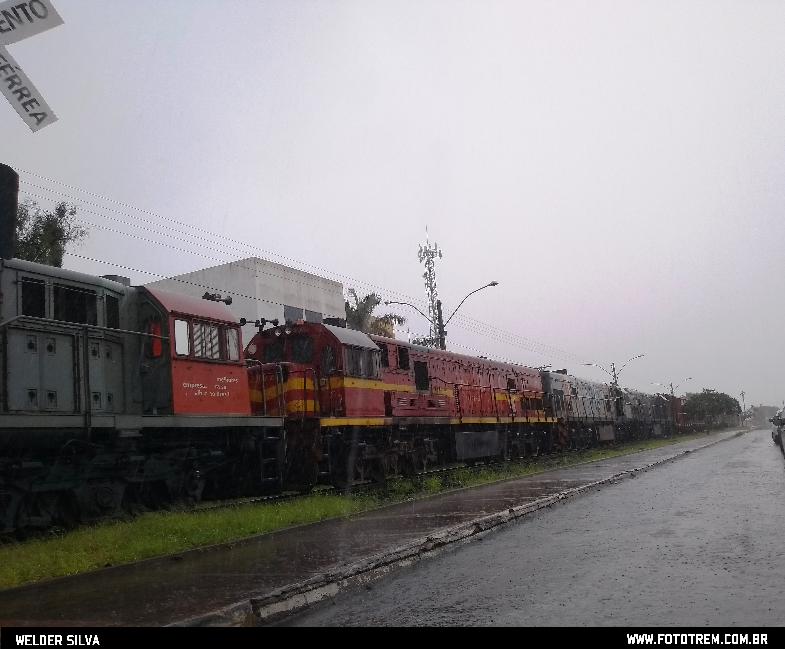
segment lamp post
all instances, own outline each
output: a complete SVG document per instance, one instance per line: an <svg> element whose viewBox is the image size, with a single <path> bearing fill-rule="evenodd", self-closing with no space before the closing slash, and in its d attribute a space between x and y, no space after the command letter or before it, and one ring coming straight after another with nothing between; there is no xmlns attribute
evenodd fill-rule
<svg viewBox="0 0 785 649"><path fill-rule="evenodd" d="M614 395L613 396L616 403L617 414L621 416L621 410L619 406L620 397L618 383L618 376L629 363L634 360L645 356L645 354L639 354L629 359L617 370L614 362L611 363L611 371L609 371L604 367L597 363L583 363L584 366L594 366L599 368L611 377L612 381L611 385L613 390Z"/></svg>
<svg viewBox="0 0 785 649"><path fill-rule="evenodd" d="M493 287L498 286L499 282L493 281L472 291L464 297L449 317L446 322L443 321L441 300L437 300L436 305L436 309L437 321L435 322L418 308L410 303L394 301L384 301L385 305L397 304L412 307L434 326L438 337L439 348L446 351L446 326L469 296L479 291L489 287Z"/></svg>
<svg viewBox="0 0 785 649"><path fill-rule="evenodd" d="M628 360L617 370L614 362L611 363L611 371L609 371L604 367L597 363L584 363L583 366L594 366L601 369L612 378L612 384L616 387L618 387L618 376L630 362L638 358L645 356L645 354L641 354L633 357Z"/></svg>
<svg viewBox="0 0 785 649"><path fill-rule="evenodd" d="M403 305L408 306L412 308L422 315L433 327L438 327L429 316L427 316L424 312L414 305L410 303L406 302L396 301L385 301L384 304L387 305ZM440 301L437 301L437 311L440 318L441 310L441 305ZM426 340L428 340L431 345L436 341L432 338ZM441 339L437 339L439 341L441 350L445 348L441 343Z"/></svg>
<svg viewBox="0 0 785 649"><path fill-rule="evenodd" d="M692 377L688 377L683 379L681 383L674 386L672 382L665 384L655 382L651 384L665 387L669 387L671 396L673 399L675 391L679 388L681 384L685 383L690 380L692 380Z"/></svg>

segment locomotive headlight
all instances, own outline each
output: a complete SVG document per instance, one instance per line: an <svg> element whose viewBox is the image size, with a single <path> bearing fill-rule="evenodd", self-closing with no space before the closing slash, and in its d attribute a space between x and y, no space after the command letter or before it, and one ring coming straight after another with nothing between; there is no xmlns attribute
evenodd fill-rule
<svg viewBox="0 0 785 649"><path fill-rule="evenodd" d="M277 327L274 331L274 335L278 337L280 337L282 333L283 332L279 329Z"/></svg>
<svg viewBox="0 0 785 649"><path fill-rule="evenodd" d="M286 326L288 327L285 327L285 333L286 335L290 335L292 333L292 329L290 326Z"/></svg>

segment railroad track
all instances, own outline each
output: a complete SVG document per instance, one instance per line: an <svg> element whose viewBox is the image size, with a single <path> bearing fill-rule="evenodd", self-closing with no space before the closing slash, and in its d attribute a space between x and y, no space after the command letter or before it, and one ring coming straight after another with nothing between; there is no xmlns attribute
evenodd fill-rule
<svg viewBox="0 0 785 649"><path fill-rule="evenodd" d="M513 466L538 465L546 469L565 456L591 449L571 449L563 451L473 464L457 464L425 470L409 475L399 475L388 478L384 483L362 482L355 483L348 487L338 488L333 486L319 485L308 493L294 492L205 501L193 504L173 503L168 507L157 510L141 508L133 512L124 512L67 529L60 527L38 530L26 530L21 536L23 541L45 538L59 535L67 531L91 524L114 520L131 520L138 514L156 511L170 511L199 513L233 507L294 501L316 495L333 495L384 492L394 491L395 484L407 481L418 483L421 489L428 477L443 477L460 472L478 473L485 470ZM0 544L16 543L20 541L20 535L10 534L0 538ZM615 448L620 444L611 444L606 448Z"/></svg>

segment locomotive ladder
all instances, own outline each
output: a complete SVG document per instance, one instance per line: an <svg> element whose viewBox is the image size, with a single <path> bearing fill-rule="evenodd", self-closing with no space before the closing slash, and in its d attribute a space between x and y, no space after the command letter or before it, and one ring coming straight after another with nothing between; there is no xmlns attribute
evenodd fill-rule
<svg viewBox="0 0 785 649"><path fill-rule="evenodd" d="M259 465L259 479L262 487L276 487L281 488L283 483L283 469L285 442L285 432L283 428L278 431L272 431L267 428L263 428L261 437L258 441Z"/></svg>
<svg viewBox="0 0 785 649"><path fill-rule="evenodd" d="M462 415L460 397L460 387L457 383L453 385L454 399L456 411L459 421L462 421Z"/></svg>

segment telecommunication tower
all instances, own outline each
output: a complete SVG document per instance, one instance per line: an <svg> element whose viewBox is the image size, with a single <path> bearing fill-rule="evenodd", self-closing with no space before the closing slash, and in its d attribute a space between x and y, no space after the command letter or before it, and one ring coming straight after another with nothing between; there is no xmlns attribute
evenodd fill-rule
<svg viewBox="0 0 785 649"><path fill-rule="evenodd" d="M436 324L439 320L437 304L438 295L435 268L435 258L442 258L442 252L436 243L431 244L428 237L428 232L426 227L426 246L419 245L418 257L419 261L425 265L425 273L422 275L425 280L426 293L428 301L428 312L431 323L430 332L431 341L436 341L439 337L439 332Z"/></svg>

